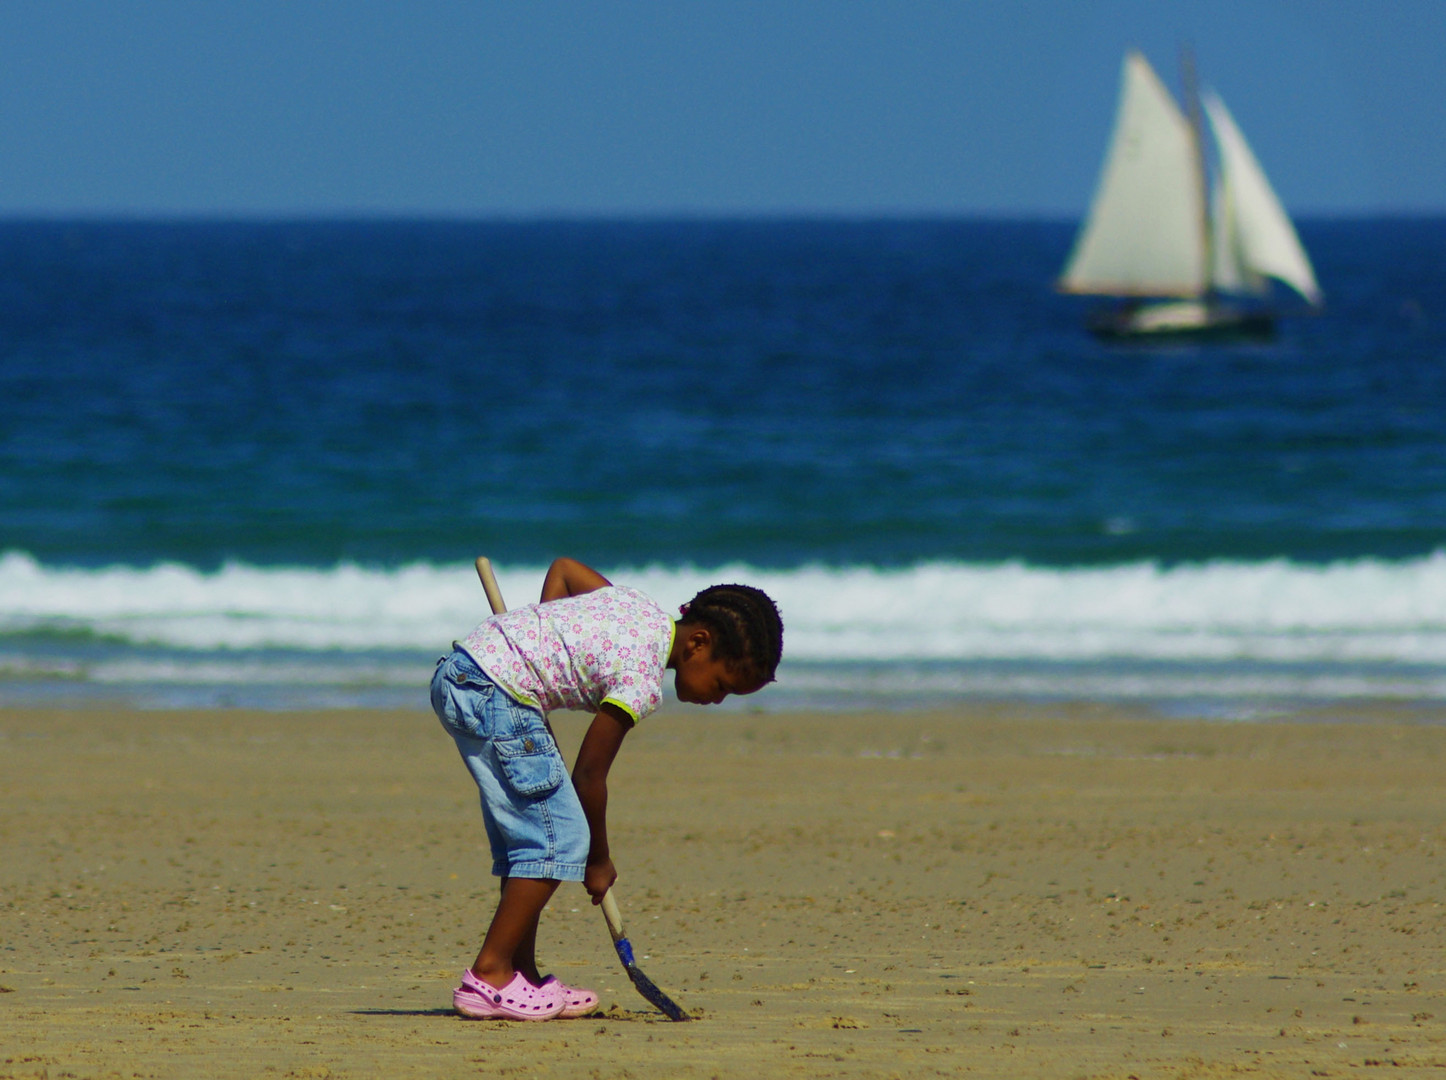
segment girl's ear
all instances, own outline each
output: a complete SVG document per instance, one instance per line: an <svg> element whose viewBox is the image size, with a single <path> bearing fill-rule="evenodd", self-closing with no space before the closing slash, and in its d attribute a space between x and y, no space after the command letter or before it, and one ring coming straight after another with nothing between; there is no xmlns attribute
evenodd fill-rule
<svg viewBox="0 0 1446 1080"><path fill-rule="evenodd" d="M711 632L707 626L695 626L688 631L684 644L686 654L690 655L699 651L711 652L713 643Z"/></svg>

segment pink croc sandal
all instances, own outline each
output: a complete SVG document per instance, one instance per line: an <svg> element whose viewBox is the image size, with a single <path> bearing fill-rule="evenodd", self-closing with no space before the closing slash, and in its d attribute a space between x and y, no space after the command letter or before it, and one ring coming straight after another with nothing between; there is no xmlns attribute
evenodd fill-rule
<svg viewBox="0 0 1446 1080"><path fill-rule="evenodd" d="M597 1010L599 1006L599 996L594 992L585 988L573 987L563 983L550 974L542 980L540 987L555 987L561 990L566 1003L557 1018L573 1018L585 1016Z"/></svg>
<svg viewBox="0 0 1446 1080"><path fill-rule="evenodd" d="M454 1010L464 1017L480 1019L547 1020L560 1015L567 1004L565 997L557 986L535 987L518 971L506 987L499 989L479 979L469 969L463 972L462 985L453 991Z"/></svg>

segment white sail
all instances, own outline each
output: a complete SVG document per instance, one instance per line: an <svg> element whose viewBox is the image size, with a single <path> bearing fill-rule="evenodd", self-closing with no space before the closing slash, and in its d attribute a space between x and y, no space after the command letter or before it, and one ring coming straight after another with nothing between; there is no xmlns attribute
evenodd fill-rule
<svg viewBox="0 0 1446 1080"><path fill-rule="evenodd" d="M1216 195L1213 270L1215 286L1228 291L1263 292L1263 275L1277 278L1296 290L1315 306L1323 300L1311 264L1285 211L1255 157L1222 101L1215 94L1206 92L1201 98L1220 152L1220 177Z"/></svg>
<svg viewBox="0 0 1446 1080"><path fill-rule="evenodd" d="M1124 59L1121 96L1113 134L1092 206L1058 286L1065 292L1131 296L1197 296L1204 291L1205 262L1197 153L1190 125L1143 55L1132 50Z"/></svg>
<svg viewBox="0 0 1446 1080"><path fill-rule="evenodd" d="M1264 295L1269 291L1268 282L1246 265L1240 243L1233 189L1217 175L1211 194L1211 218L1212 254L1211 281L1213 288L1221 293Z"/></svg>

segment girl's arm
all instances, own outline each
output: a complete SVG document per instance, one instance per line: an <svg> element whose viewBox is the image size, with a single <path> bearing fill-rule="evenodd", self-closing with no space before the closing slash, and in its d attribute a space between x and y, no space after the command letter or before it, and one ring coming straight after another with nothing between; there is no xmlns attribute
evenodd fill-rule
<svg viewBox="0 0 1446 1080"><path fill-rule="evenodd" d="M590 827L591 840L584 885L596 905L616 880L617 874L610 857L606 823L606 811L608 796L607 781L608 773L624 738L633 725L633 720L621 710L610 704L604 704L597 713L582 741L571 777Z"/></svg>
<svg viewBox="0 0 1446 1080"><path fill-rule="evenodd" d="M541 602L584 594L609 586L611 582L595 570L576 560L563 557L554 560L545 577L541 593Z"/></svg>

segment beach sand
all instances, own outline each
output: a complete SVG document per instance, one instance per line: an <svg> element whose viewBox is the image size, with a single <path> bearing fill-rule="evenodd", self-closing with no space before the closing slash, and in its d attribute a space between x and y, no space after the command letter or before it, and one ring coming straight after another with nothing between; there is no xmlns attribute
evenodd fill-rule
<svg viewBox="0 0 1446 1080"><path fill-rule="evenodd" d="M596 1018L535 1024L463 1021L450 1012L450 991L475 953L495 896L474 787L429 712L141 712L110 709L0 711L0 1077L787 1077L1141 1077L1439 1075L1446 1066L1446 728L1437 714L1378 706L1249 723L1174 721L1114 707L983 705L936 713L809 715L666 709L631 734L615 768L610 812L620 900L643 970L699 1019L675 1025L653 1012L622 975L601 917L578 886L564 886L543 918L539 953L562 978L599 989L607 1010ZM564 713L553 719L570 758L586 718Z"/></svg>

